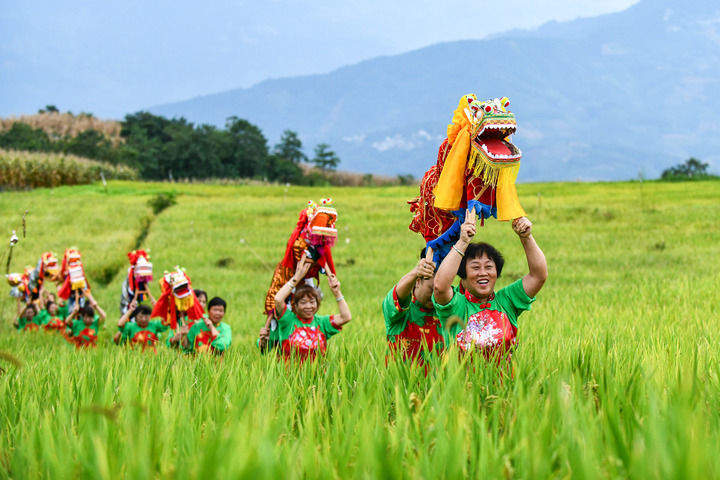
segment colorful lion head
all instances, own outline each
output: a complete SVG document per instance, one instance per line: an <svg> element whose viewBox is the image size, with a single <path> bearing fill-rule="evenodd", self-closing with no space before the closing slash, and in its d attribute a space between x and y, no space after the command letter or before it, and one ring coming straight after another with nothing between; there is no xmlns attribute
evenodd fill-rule
<svg viewBox="0 0 720 480"><path fill-rule="evenodd" d="M315 206L312 210L308 210L308 219L307 224L304 230L304 236L311 245L316 246L327 246L331 247L335 245L337 239L338 233L336 226L337 216L337 211L333 205L333 200L330 198L323 198L319 206Z"/></svg>

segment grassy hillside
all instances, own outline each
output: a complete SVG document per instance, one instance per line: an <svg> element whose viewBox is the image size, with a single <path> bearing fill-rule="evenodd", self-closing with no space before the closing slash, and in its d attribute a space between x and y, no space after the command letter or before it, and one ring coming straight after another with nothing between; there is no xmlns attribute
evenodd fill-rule
<svg viewBox="0 0 720 480"><path fill-rule="evenodd" d="M380 301L396 280L414 265L422 238L406 229L410 219L405 201L416 195L416 188L310 188L271 186L180 185L110 182L108 189L93 185L0 194L0 228L9 235L27 208L27 236L14 250L13 271L35 262L43 250L79 246L95 295L110 316L97 350L77 351L55 336L16 333L11 327L14 305L6 294L0 295L0 350L21 360L20 368L0 357L0 477L68 476L203 478L209 476L239 477L333 478L354 476L425 478L467 475L511 478L574 477L718 477L720 470L716 449L720 442L720 324L717 221L720 216L720 182L520 185L521 200L535 224L534 234L549 260L550 278L530 312L521 316L514 381L500 382L490 367L461 365L449 354L427 379L419 371L384 365L385 343ZM254 346L266 289L303 203L328 195L334 197L339 213L340 240L333 253L354 321L330 341L326 360L294 369L258 353ZM234 330L233 346L224 359L182 357L163 348L155 355L110 346L128 250L146 233L142 246L150 249L157 276L177 263L187 268L194 286L228 299L228 321ZM526 269L521 247L509 225L489 220L476 236L496 245L508 258L498 289L523 275ZM172 190L178 194L178 203L154 217L146 202L155 195ZM333 312L330 301L320 311Z"/></svg>

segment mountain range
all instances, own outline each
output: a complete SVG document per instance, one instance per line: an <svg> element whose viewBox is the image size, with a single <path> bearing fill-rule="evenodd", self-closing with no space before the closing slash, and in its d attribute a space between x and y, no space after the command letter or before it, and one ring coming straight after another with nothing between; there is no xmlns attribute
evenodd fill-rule
<svg viewBox="0 0 720 480"><path fill-rule="evenodd" d="M182 116L193 122L223 125L227 117L234 115L257 124L272 143L278 140L284 128L298 132L308 151L316 143L329 143L342 159L340 169L390 175L410 173L419 177L434 161L459 98L466 93L476 93L480 99L508 96L519 125L513 142L524 151L519 181L576 180L611 180L658 176L663 169L693 156L710 163L715 172L720 164L720 3L692 0L681 5L668 0L644 0L621 12L566 22L551 22L531 31L511 31L483 39L442 43L398 55L379 57L324 74L266 80L249 88L232 90L175 103L150 107L148 111L170 117ZM480 25L468 25L469 32Z"/></svg>

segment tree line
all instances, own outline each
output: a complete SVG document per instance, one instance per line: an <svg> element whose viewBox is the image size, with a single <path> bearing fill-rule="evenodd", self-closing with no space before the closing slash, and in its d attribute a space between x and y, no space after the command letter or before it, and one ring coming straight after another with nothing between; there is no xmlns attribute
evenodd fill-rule
<svg viewBox="0 0 720 480"><path fill-rule="evenodd" d="M279 142L271 148L260 129L246 120L234 116L227 119L224 129L205 124L195 125L183 118L169 119L146 111L126 115L121 122L120 141L115 143L101 132L93 129L83 131L74 136L57 137L23 122L16 122L7 130L0 133L0 148L30 151L66 153L136 168L143 179L152 180L189 178L194 179L221 178L253 178L297 184L309 184L324 183L323 173L335 170L341 161L328 144L322 143L315 147L313 158L308 158L303 151L303 145L297 133L291 130L285 130ZM57 112L57 107L49 106L39 112ZM314 171L302 168L302 164L316 166Z"/></svg>

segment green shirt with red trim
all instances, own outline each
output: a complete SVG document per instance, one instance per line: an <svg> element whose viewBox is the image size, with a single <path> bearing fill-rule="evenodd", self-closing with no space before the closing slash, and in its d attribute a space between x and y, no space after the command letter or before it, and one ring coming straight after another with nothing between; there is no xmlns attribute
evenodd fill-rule
<svg viewBox="0 0 720 480"><path fill-rule="evenodd" d="M481 349L502 347L507 350L514 343L518 325L517 321L520 314L530 309L535 299L528 296L523 287L521 278L508 286L500 290L492 296L489 302L481 302L468 291L460 292L457 287L453 287L453 295L450 301L445 305L438 304L433 294L433 301L442 327L442 331L448 346L451 340L457 343L461 350L467 350L471 347L476 347ZM451 321L452 317L457 317L458 321Z"/></svg>
<svg viewBox="0 0 720 480"><path fill-rule="evenodd" d="M159 342L160 334L170 328L162 324L162 322L158 320L154 320L149 322L146 327L142 327L134 321L131 321L125 324L122 330L122 335L121 342L124 343L128 341L133 344L139 344L145 346L154 346Z"/></svg>
<svg viewBox="0 0 720 480"><path fill-rule="evenodd" d="M43 309L33 320L39 319L39 324L46 330L57 330L61 331L65 328L64 317L61 316L59 311L55 316L51 315L46 309Z"/></svg>
<svg viewBox="0 0 720 480"><path fill-rule="evenodd" d="M85 324L83 320L78 319L74 319L68 327L68 335L80 345L93 345L96 343L99 329L99 316L95 313L93 321L89 326Z"/></svg>
<svg viewBox="0 0 720 480"><path fill-rule="evenodd" d="M46 310L42 310L42 311L29 320L22 316L18 318L18 323L17 330L37 330L41 327L45 325L49 320L49 315Z"/></svg>
<svg viewBox="0 0 720 480"><path fill-rule="evenodd" d="M188 343L187 352L195 352L199 351L210 350L214 353L222 353L230 347L232 338L232 334L231 327L226 323L222 322L214 326L218 333L217 337L213 337L209 328L202 319L195 322L190 329L187 336Z"/></svg>
<svg viewBox="0 0 720 480"><path fill-rule="evenodd" d="M385 321L387 339L391 352L400 352L403 359L416 359L422 364L428 352L440 352L445 348L439 320L434 308L426 308L410 298L400 299L397 294L397 285L385 296L382 305L382 309Z"/></svg>
<svg viewBox="0 0 720 480"><path fill-rule="evenodd" d="M298 317L287 306L284 314L278 319L277 338L281 346L280 350L285 358L296 357L302 359L315 356L316 353L325 354L328 339L341 331L342 327L334 322L334 315L321 316L316 314L312 319L305 320Z"/></svg>

